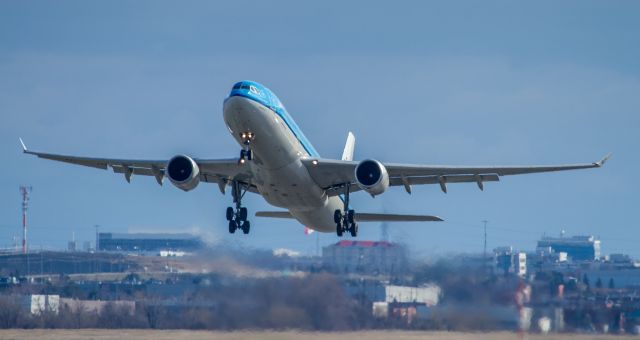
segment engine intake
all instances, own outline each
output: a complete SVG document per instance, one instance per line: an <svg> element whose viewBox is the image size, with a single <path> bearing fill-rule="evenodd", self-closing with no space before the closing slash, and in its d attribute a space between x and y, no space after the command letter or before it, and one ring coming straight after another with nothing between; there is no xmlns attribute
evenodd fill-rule
<svg viewBox="0 0 640 340"><path fill-rule="evenodd" d="M185 155L177 155L168 162L166 168L166 175L175 186L185 191L189 191L195 188L200 183L200 172L197 163L191 158Z"/></svg>
<svg viewBox="0 0 640 340"><path fill-rule="evenodd" d="M389 178L388 173L383 164L376 160L368 159L360 162L355 169L355 176L358 186L373 196L378 195L386 191L389 186Z"/></svg>

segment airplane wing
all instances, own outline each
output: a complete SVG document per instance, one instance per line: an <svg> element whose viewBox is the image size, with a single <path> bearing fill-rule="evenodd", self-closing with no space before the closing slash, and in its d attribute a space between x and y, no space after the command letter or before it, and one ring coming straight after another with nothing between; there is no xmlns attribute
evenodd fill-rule
<svg viewBox="0 0 640 340"><path fill-rule="evenodd" d="M610 153L599 161L591 163L562 165L536 166L450 166L383 163L389 175L390 186L404 186L407 192L411 194L411 185L432 184L439 184L443 192L447 192L446 183L475 182L482 191L483 187L483 182L498 181L501 176L593 168L601 167L609 159ZM330 196L341 195L344 185L349 184L351 192L361 190L356 183L354 171L359 162L328 159L312 158L301 160L316 183L327 191Z"/></svg>
<svg viewBox="0 0 640 340"><path fill-rule="evenodd" d="M169 160L148 160L126 159L98 158L55 154L28 150L22 140L20 140L24 153L36 156L40 158L107 170L108 168L112 169L114 173L124 174L126 180L130 182L132 175L154 176L158 184L162 185L164 177L165 166ZM227 159L194 159L201 171L200 180L206 182L211 182L220 184L222 193L226 184L226 180L231 179L237 180L247 184L251 183L251 176L243 166L238 164L237 158ZM255 187L249 185L249 191L255 191Z"/></svg>

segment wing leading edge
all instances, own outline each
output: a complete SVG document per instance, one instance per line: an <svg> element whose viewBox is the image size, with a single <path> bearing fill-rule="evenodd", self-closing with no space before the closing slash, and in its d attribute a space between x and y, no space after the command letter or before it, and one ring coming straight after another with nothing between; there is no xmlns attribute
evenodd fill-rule
<svg viewBox="0 0 640 340"><path fill-rule="evenodd" d="M483 189L483 182L498 181L500 176L583 169L598 168L604 165L611 155L609 154L597 162L589 163L561 165L527 166L453 166L383 163L389 175L390 186L397 186L404 185L407 192L411 192L411 185L432 184L440 184L441 188L446 193L446 183L476 182L479 188ZM355 181L354 171L358 161L346 161L330 159L320 159L314 158L301 160L316 183L327 191L328 195L337 195L343 192L339 189L348 183L352 192L360 190Z"/></svg>
<svg viewBox="0 0 640 340"><path fill-rule="evenodd" d="M45 159L107 170L110 166L114 173L119 173L124 174L126 180L130 182L132 175L154 176L158 184L162 185L164 177L165 167L169 160L147 160L83 157L39 152L28 150L22 139L19 139L24 153L32 155ZM227 179L232 179L249 183L251 182L250 174L246 173L246 167L239 166L236 158L230 159L194 159L201 171L201 176L200 180L207 182L221 183L226 184ZM250 191L255 188L249 186Z"/></svg>

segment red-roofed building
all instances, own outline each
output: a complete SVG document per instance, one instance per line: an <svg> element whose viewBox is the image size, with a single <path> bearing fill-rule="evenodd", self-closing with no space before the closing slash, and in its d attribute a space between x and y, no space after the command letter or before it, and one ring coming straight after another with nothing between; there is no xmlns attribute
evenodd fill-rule
<svg viewBox="0 0 640 340"><path fill-rule="evenodd" d="M407 268L407 256L405 247L398 244L385 241L357 241L343 240L331 245L323 248L323 265L328 269L334 272L343 274L356 273L371 275L385 275L396 276L403 275Z"/></svg>

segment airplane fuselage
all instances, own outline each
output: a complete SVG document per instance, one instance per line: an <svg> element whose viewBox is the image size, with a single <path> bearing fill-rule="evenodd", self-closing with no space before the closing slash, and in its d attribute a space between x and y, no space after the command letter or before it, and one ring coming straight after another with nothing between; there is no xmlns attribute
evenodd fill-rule
<svg viewBox="0 0 640 340"><path fill-rule="evenodd" d="M249 144L254 158L245 163L254 175L253 184L269 204L286 209L303 225L319 231L334 232L336 227L333 217L334 211L343 208L343 201L337 196L331 197L314 182L301 160L305 158L319 156L273 93L256 83L242 82L236 85L224 103L223 110L224 120L231 134L241 146L245 147L241 134L251 132L254 137Z"/></svg>

